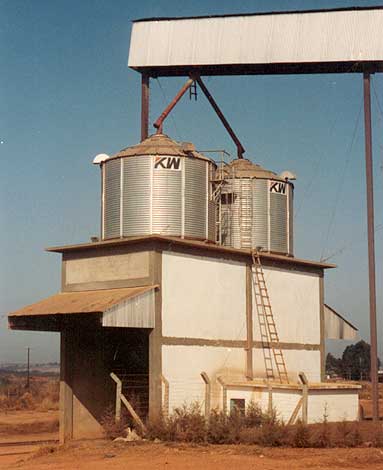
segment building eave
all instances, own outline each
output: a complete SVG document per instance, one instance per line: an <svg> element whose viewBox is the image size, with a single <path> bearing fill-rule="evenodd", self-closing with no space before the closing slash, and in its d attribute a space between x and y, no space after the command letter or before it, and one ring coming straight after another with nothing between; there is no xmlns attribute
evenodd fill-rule
<svg viewBox="0 0 383 470"><path fill-rule="evenodd" d="M152 242L156 244L161 245L163 250L171 249L174 246L179 246L191 250L202 249L209 252L224 255L231 255L248 258L251 261L252 253L251 249L239 249L217 245L213 243L167 236L155 235L146 235L148 236L131 237L78 244L74 245L60 246L46 248L47 252L68 253L91 250L98 248L106 248L130 246L137 245L147 242ZM303 259L272 253L261 253L261 258L265 261L277 262L285 264L322 269L328 269L335 268L336 265L322 262Z"/></svg>

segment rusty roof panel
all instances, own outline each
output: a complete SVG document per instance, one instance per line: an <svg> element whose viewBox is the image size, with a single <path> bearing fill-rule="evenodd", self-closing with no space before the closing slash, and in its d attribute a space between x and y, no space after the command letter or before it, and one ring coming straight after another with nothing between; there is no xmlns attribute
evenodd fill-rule
<svg viewBox="0 0 383 470"><path fill-rule="evenodd" d="M119 303L130 298L137 296L155 288L156 286L150 285L150 286L126 288L91 291L69 292L59 293L35 303L24 307L16 311L9 313L8 317L25 316L32 316L66 314L77 314L102 313L106 310Z"/></svg>

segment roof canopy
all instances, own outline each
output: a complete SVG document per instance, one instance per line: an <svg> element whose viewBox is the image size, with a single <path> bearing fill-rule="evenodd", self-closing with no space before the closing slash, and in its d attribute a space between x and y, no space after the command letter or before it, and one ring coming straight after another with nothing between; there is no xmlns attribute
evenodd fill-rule
<svg viewBox="0 0 383 470"><path fill-rule="evenodd" d="M90 314L99 314L103 326L120 326L138 328L154 328L154 309L153 298L144 294L151 293L157 286L150 286L75 292L67 292L59 293L13 312L8 315L8 321L11 329L26 329L48 331L60 331L63 324L68 316L78 315L80 318ZM139 297L144 298L143 303L137 298ZM129 302L134 299L134 303Z"/></svg>
<svg viewBox="0 0 383 470"><path fill-rule="evenodd" d="M152 18L135 21L132 30L128 65L137 71L149 73L154 76L187 75L192 71L205 75L290 73L316 73L374 71L383 71L383 43L381 36L383 29L383 7L285 12L276 12L256 14L176 18Z"/></svg>

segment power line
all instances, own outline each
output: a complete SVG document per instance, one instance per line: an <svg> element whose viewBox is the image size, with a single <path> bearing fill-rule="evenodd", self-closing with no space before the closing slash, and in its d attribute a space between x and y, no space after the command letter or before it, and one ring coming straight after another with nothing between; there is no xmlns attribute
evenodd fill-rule
<svg viewBox="0 0 383 470"><path fill-rule="evenodd" d="M347 171L349 163L351 159L352 151L354 145L357 132L359 125L361 115L362 107L362 101L361 101L354 128L350 144L346 152L346 158L341 177L341 181L337 188L335 203L331 214L327 231L320 259L322 260L329 241L330 233L333 227L336 213L341 193L343 189L346 171Z"/></svg>
<svg viewBox="0 0 383 470"><path fill-rule="evenodd" d="M307 200L309 196L309 192L310 192L314 182L318 175L318 170L321 163L325 155L324 151L323 153L320 153L319 157L315 163L313 175L311 179L304 190L302 195L300 204L296 211L295 210L294 219L296 219L298 215L299 214L303 204L303 202ZM329 137L331 137L336 125L339 116L336 116L330 128L329 133Z"/></svg>
<svg viewBox="0 0 383 470"><path fill-rule="evenodd" d="M157 76L156 80L162 93L165 105L166 106L168 105L169 101L164 90L158 77ZM176 122L176 121L172 113L170 113L170 117L173 123L177 137L178 141L182 141Z"/></svg>
<svg viewBox="0 0 383 470"><path fill-rule="evenodd" d="M344 245L340 248L335 251L330 255L323 259L321 259L322 262L326 262L335 256L341 254L345 251L349 249L361 241L361 239L359 239L355 241L352 241ZM380 224L375 227L375 233L379 232L379 231L383 230L383 224ZM366 235L367 231L364 231L364 235Z"/></svg>
<svg viewBox="0 0 383 470"><path fill-rule="evenodd" d="M372 82L372 86L374 94L376 100L377 108L382 118L383 118L383 109L380 103L379 97L376 90L373 79Z"/></svg>

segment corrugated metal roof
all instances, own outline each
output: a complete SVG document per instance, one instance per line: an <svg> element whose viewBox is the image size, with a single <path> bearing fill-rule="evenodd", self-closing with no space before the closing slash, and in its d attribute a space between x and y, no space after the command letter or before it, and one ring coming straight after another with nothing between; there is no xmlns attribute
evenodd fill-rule
<svg viewBox="0 0 383 470"><path fill-rule="evenodd" d="M102 290L92 291L70 292L59 293L35 303L24 307L16 311L9 313L8 317L25 316L34 316L49 315L102 313L117 304L123 301L140 295L157 287L152 285L150 286Z"/></svg>
<svg viewBox="0 0 383 470"><path fill-rule="evenodd" d="M356 6L351 7L346 7L317 9L295 10L283 10L271 11L253 12L247 13L227 14L205 15L190 16L174 17L152 17L140 18L132 20L132 22L157 21L179 20L186 19L216 18L247 16L281 15L292 14L322 13L327 12L341 12L354 11L377 10L383 9L383 6L368 6L364 7Z"/></svg>
<svg viewBox="0 0 383 470"><path fill-rule="evenodd" d="M193 144L188 142L176 142L168 136L164 134L154 134L136 145L124 148L110 158L118 158L134 156L149 155L179 156L186 157L192 157L210 161L209 158L196 151L196 150Z"/></svg>
<svg viewBox="0 0 383 470"><path fill-rule="evenodd" d="M357 336L358 328L357 328L340 314L331 307L325 303L324 307L325 323L325 335L326 339L356 340Z"/></svg>
<svg viewBox="0 0 383 470"><path fill-rule="evenodd" d="M275 14L206 17L198 18L156 19L137 22L133 23L128 65L135 69L150 69L154 75L157 69L161 75L177 75L177 67L190 70L194 67L198 70L204 67L221 67L223 73L225 67L237 65L237 70L231 73L244 73L240 67L275 64L277 69L285 64L302 64L303 67L312 64L351 64L365 62L382 66L383 56L383 42L380 35L383 30L383 11L381 8L351 9L310 12L283 12ZM262 69L253 70L249 73L262 73Z"/></svg>
<svg viewBox="0 0 383 470"><path fill-rule="evenodd" d="M222 167L218 168L217 173L221 179L222 175L226 178L230 178L234 176L240 178L242 177L247 178L252 178L271 179L285 182L285 179L281 177L274 172L270 170L265 169L261 166L243 158L244 159L236 159L226 164Z"/></svg>
<svg viewBox="0 0 383 470"><path fill-rule="evenodd" d="M237 249L216 244L188 239L183 239L175 237L156 235L147 235L136 237L128 237L74 245L62 246L46 248L46 251L53 252L64 253L87 250L94 249L100 247L112 247L133 245L149 241L165 244L170 250L172 246L177 245L190 248L191 252L195 248L199 248L213 252L221 253L222 255L229 254L247 256L251 261L252 251L248 249ZM287 264L304 266L324 269L331 268L336 268L335 264L306 260L288 256L261 252L260 257L265 260L276 261Z"/></svg>

